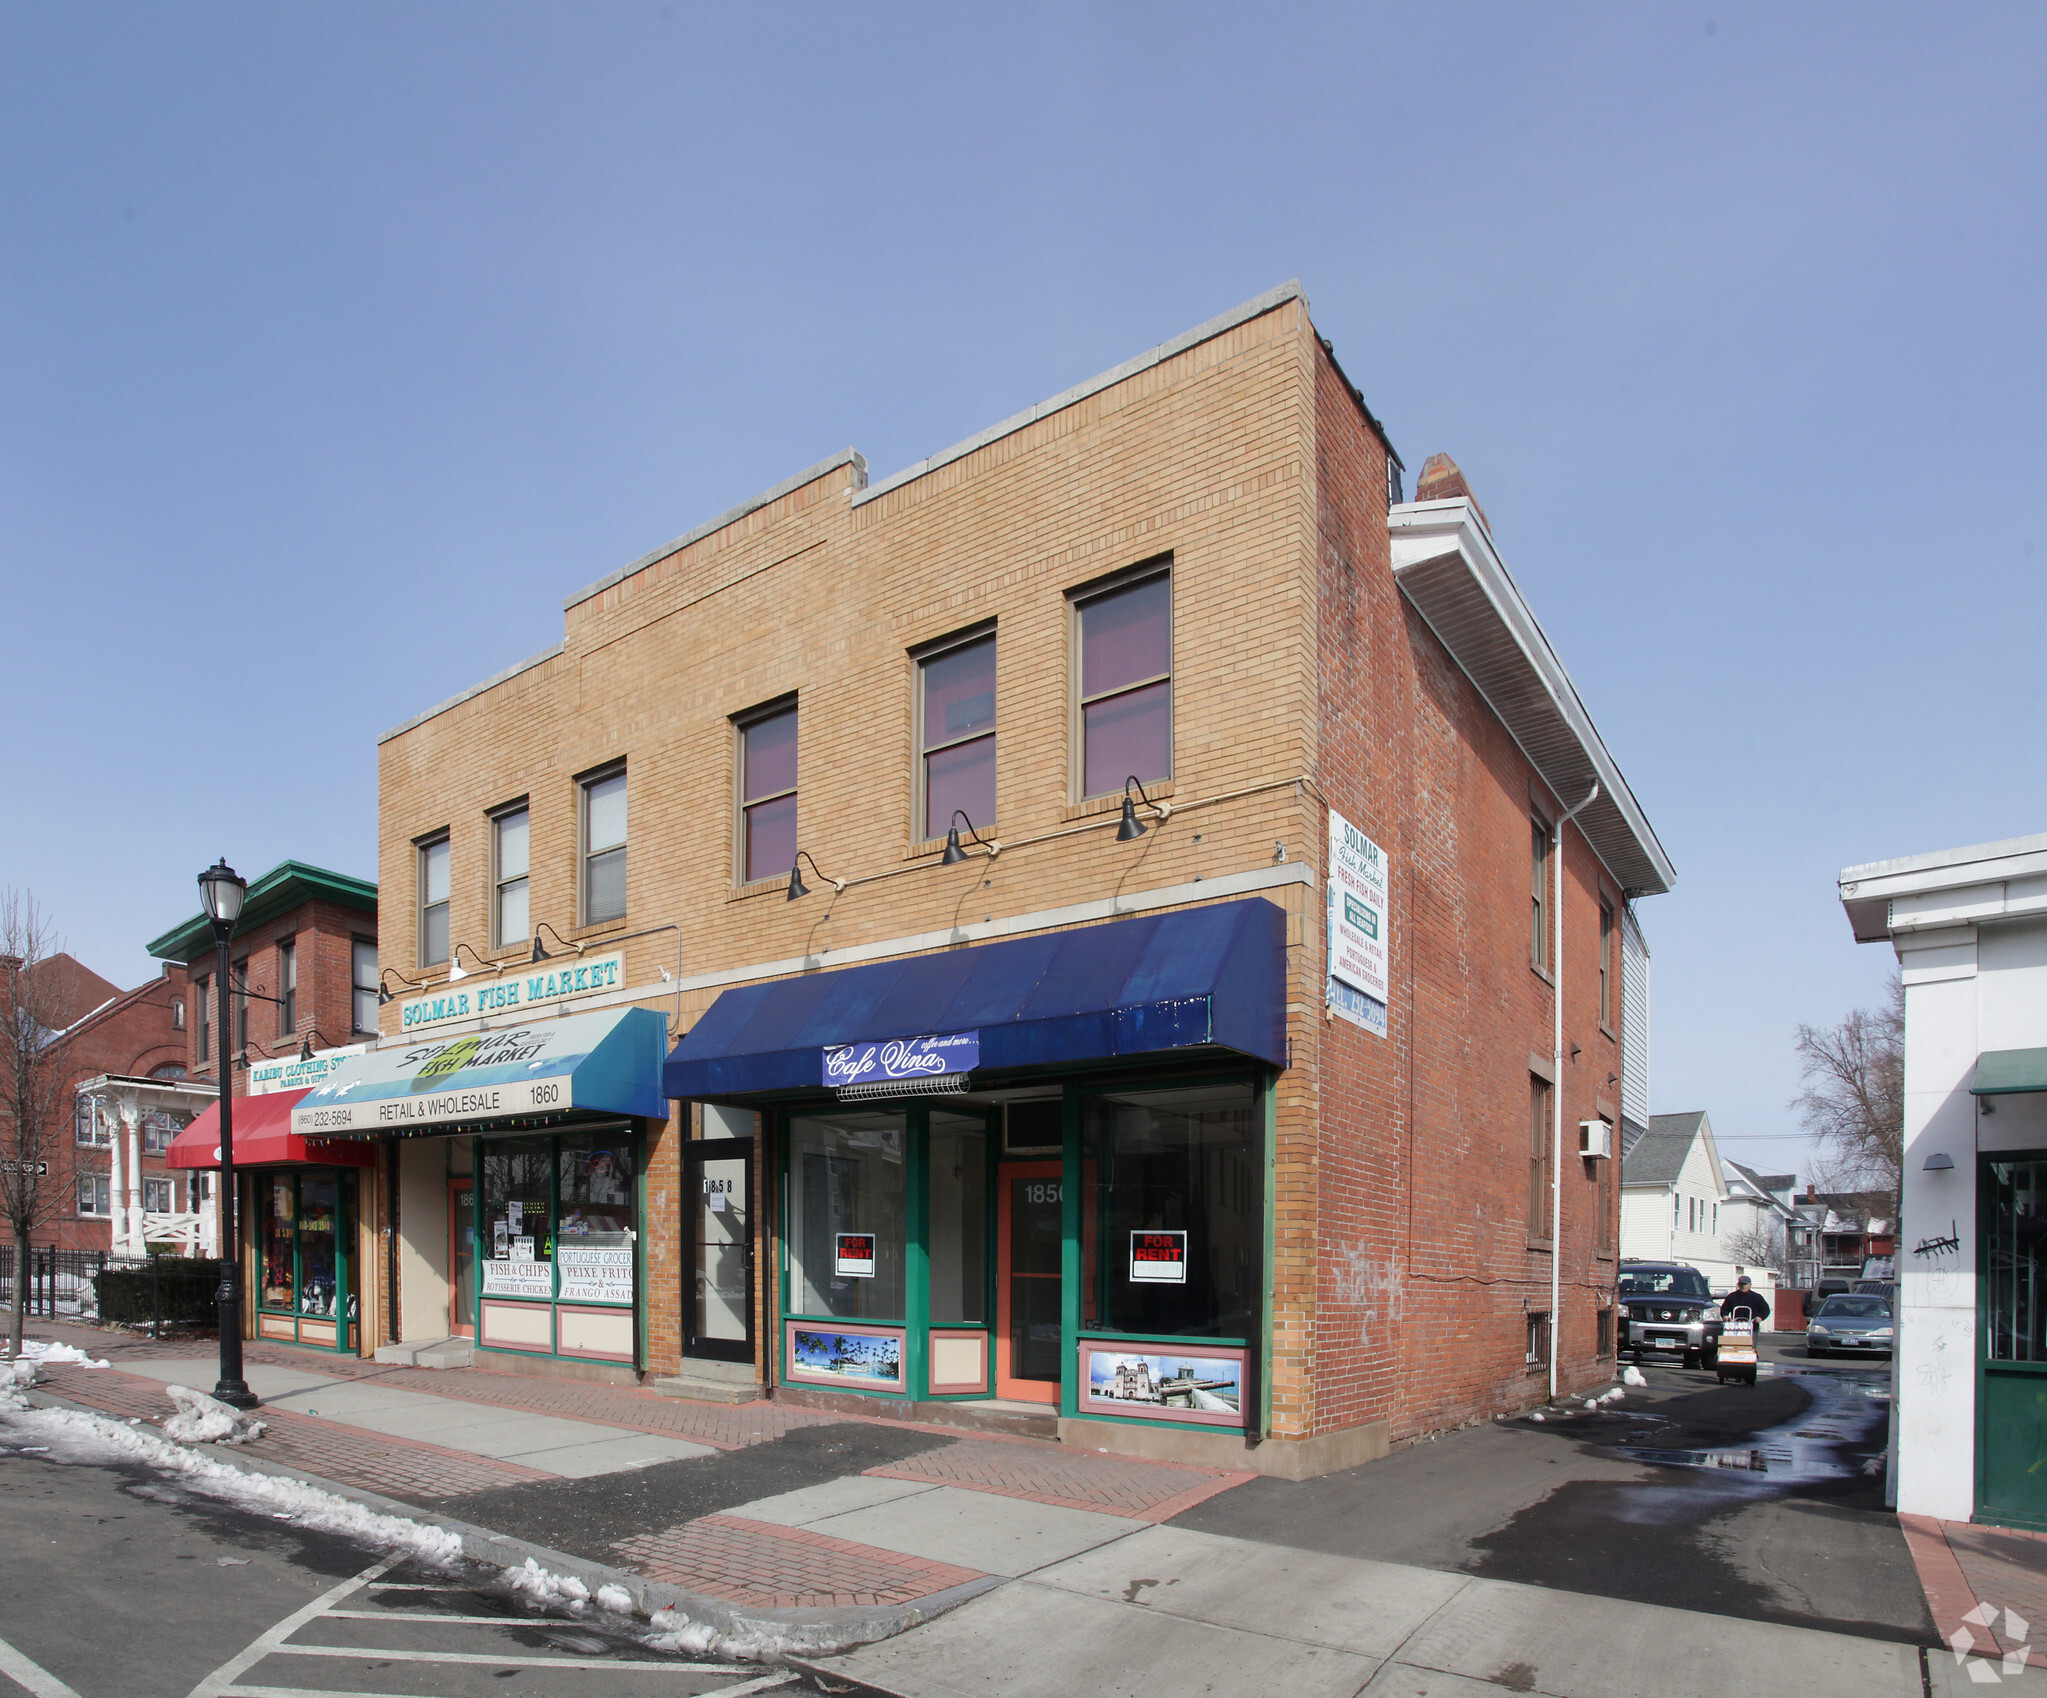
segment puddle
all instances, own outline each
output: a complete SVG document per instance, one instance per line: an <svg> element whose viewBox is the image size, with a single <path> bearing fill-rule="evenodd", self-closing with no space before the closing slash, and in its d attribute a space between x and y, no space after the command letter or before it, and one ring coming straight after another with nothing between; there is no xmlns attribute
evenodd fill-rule
<svg viewBox="0 0 2047 1698"><path fill-rule="evenodd" d="M1844 1455L1849 1446L1873 1433L1887 1418L1888 1389L1846 1374L1807 1374L1779 1369L1784 1377L1796 1378L1811 1397L1811 1405L1792 1420L1747 1436L1736 1444L1698 1449L1626 1444L1611 1446L1612 1454L1647 1463L1764 1477L1770 1484L1787 1486L1858 1477L1864 1472L1861 1459Z"/></svg>

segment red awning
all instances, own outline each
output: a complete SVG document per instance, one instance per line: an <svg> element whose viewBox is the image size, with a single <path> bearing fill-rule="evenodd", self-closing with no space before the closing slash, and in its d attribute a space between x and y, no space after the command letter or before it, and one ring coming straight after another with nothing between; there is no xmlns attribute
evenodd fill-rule
<svg viewBox="0 0 2047 1698"><path fill-rule="evenodd" d="M326 1139L292 1134L290 1129L291 1109L308 1094L306 1090L288 1090L238 1098L234 1102L234 1155L237 1168L289 1164L376 1167L378 1146L370 1141L345 1138ZM165 1157L169 1166L178 1168L219 1168L219 1108L217 1102L175 1137Z"/></svg>

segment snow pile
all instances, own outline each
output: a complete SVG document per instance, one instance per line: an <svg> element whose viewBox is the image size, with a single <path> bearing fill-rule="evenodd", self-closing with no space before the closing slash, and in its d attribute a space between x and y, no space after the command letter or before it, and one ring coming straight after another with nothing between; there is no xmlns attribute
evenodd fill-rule
<svg viewBox="0 0 2047 1698"><path fill-rule="evenodd" d="M1624 1369L1621 1377L1625 1386L1640 1387L1646 1386L1646 1379L1637 1366L1630 1365Z"/></svg>
<svg viewBox="0 0 2047 1698"><path fill-rule="evenodd" d="M1542 1422L1546 1419L1544 1413L1537 1411L1530 1414L1529 1419L1535 1422Z"/></svg>
<svg viewBox="0 0 2047 1698"><path fill-rule="evenodd" d="M46 1409L8 1415L6 1425L10 1436L25 1434L50 1441L46 1446L16 1448L46 1450L53 1461L103 1465L110 1462L138 1462L161 1471L192 1491L384 1549L406 1551L435 1564L450 1565L461 1556L461 1540L452 1532L372 1510L299 1480L245 1472L168 1442L153 1432L78 1410Z"/></svg>
<svg viewBox="0 0 2047 1698"><path fill-rule="evenodd" d="M561 1609L573 1614L587 1610L591 1594L586 1584L576 1577L558 1575L541 1567L535 1559L528 1557L521 1567L507 1567L502 1571L501 1584L536 1607Z"/></svg>
<svg viewBox="0 0 2047 1698"><path fill-rule="evenodd" d="M634 1602L630 1593L616 1584L607 1584L599 1587L595 1595L595 1601L600 1608L615 1614L628 1615L634 1613Z"/></svg>
<svg viewBox="0 0 2047 1698"><path fill-rule="evenodd" d="M14 1359L17 1370L23 1361L32 1361L45 1365L76 1365L91 1368L103 1368L109 1365L106 1360L94 1360L85 1352L74 1346L60 1342L40 1340L24 1340L20 1356Z"/></svg>
<svg viewBox="0 0 2047 1698"><path fill-rule="evenodd" d="M218 1443L232 1445L256 1438L266 1430L265 1422L251 1419L243 1412L206 1394L178 1385L170 1385L165 1389L179 1411L163 1424L163 1432L169 1438L183 1444Z"/></svg>
<svg viewBox="0 0 2047 1698"><path fill-rule="evenodd" d="M41 1363L35 1358L24 1356L7 1363L8 1378L15 1387L26 1388L37 1384Z"/></svg>
<svg viewBox="0 0 2047 1698"><path fill-rule="evenodd" d="M706 1621L694 1621L685 1613L671 1606L656 1611L649 1621L655 1631L643 1637L651 1649L692 1656L711 1656L740 1661L772 1661L791 1656L827 1656L849 1650L899 1630L888 1618L879 1617L865 1629L857 1625L829 1624L804 1625L732 1615L729 1633ZM917 1625L915 1619L902 1625Z"/></svg>

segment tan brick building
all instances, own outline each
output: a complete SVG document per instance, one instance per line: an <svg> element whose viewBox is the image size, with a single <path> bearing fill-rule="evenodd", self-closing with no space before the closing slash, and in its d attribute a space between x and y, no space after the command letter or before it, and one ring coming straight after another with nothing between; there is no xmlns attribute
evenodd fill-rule
<svg viewBox="0 0 2047 1698"><path fill-rule="evenodd" d="M563 642L390 732L380 748L381 963L410 981L377 1051L298 1106L302 1129L400 1134L400 1342L457 1334L574 1372L643 1373L697 1394L886 1399L936 1420L1009 1419L1093 1445L1310 1475L1547 1393L1606 1372L1617 1200L1598 1125L1618 1122L1620 912L1673 874L1453 466L1433 461L1412 504L1385 436L1289 285L878 484L848 450L570 597ZM638 1068L657 1018L675 1051L650 1092Z"/></svg>

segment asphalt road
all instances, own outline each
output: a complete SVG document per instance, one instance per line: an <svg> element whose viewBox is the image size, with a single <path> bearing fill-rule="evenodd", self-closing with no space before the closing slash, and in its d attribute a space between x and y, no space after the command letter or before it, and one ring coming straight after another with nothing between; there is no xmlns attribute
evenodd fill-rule
<svg viewBox="0 0 2047 1698"><path fill-rule="evenodd" d="M1647 1385L1613 1407L1463 1428L1355 1470L1300 1483L1261 1478L1196 1506L1174 1523L1226 1535L1663 1605L1924 1644L1937 1643L1917 1575L1894 1516L1883 1508L1881 1467L1888 1422L1888 1362L1807 1362L1800 1338L1765 1339L1766 1373L1755 1387L1719 1386L1713 1373L1645 1363Z"/></svg>
<svg viewBox="0 0 2047 1698"><path fill-rule="evenodd" d="M0 1598L0 1696L24 1689L45 1698L237 1698L343 1692L374 1698L504 1698L572 1692L578 1698L695 1698L760 1691L810 1691L812 1677L756 1666L709 1663L652 1651L619 1625L536 1613L489 1585L489 1570L437 1571L298 1525L181 1493L144 1468L54 1461L17 1449L36 1435L10 1431L0 1420L0 1547L9 1557Z"/></svg>

